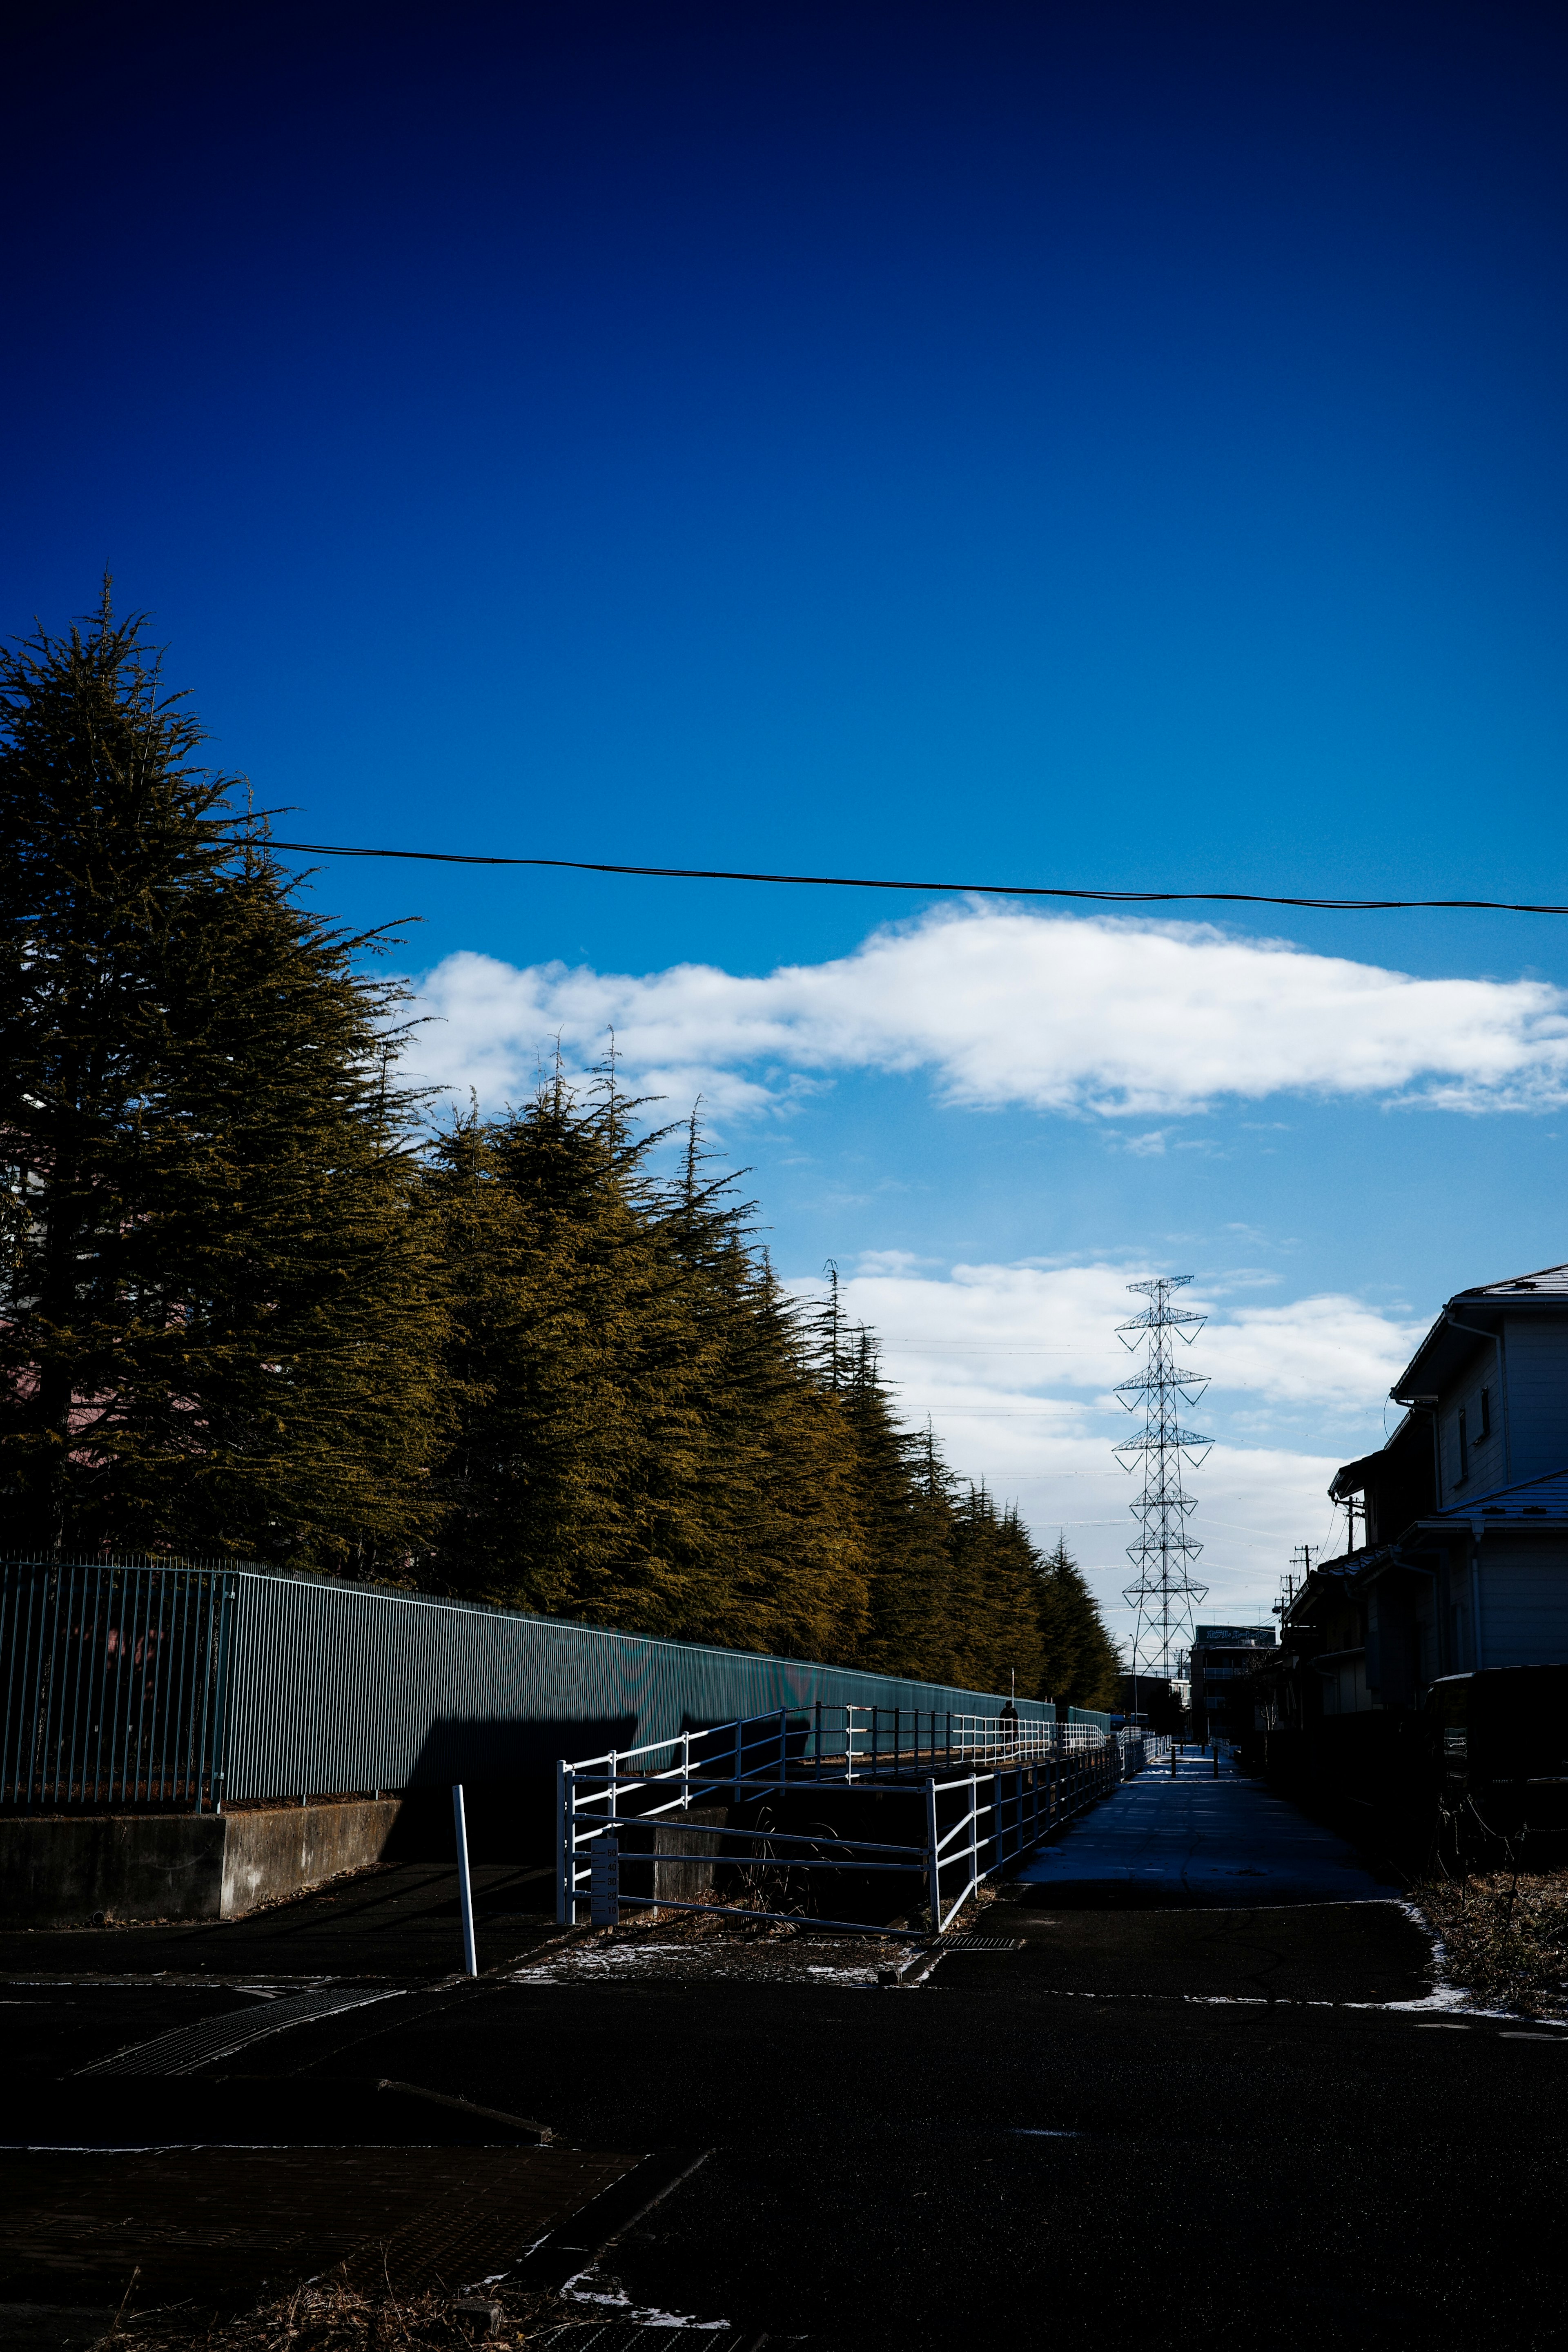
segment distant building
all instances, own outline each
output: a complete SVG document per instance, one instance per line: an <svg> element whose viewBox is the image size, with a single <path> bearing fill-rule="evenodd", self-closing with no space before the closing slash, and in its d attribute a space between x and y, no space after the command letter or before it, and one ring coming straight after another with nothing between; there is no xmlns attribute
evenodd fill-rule
<svg viewBox="0 0 1568 2352"><path fill-rule="evenodd" d="M1492 1667L1568 1663L1568 1265L1460 1292L1448 1301L1390 1394L1406 1412L1382 1449L1341 1466L1328 1491L1349 1512L1352 1541L1346 1552L1315 1565L1282 1612L1277 1662L1260 1679L1263 1720L1270 1730L1305 1740L1312 1771L1341 1777L1352 1754L1371 1756L1379 1743L1333 1731L1336 1720L1390 1717L1412 1717L1437 1678Z"/></svg>
<svg viewBox="0 0 1568 2352"><path fill-rule="evenodd" d="M1119 1681L1119 1708L1129 1720L1137 1719L1153 1732L1181 1736L1186 1730L1186 1707L1185 1685L1158 1675L1124 1673Z"/></svg>
<svg viewBox="0 0 1568 2352"><path fill-rule="evenodd" d="M1257 1626L1198 1625L1190 1652L1192 1735L1201 1742L1217 1738L1233 1743L1253 1728L1253 1676L1277 1643L1276 1629L1271 1624Z"/></svg>

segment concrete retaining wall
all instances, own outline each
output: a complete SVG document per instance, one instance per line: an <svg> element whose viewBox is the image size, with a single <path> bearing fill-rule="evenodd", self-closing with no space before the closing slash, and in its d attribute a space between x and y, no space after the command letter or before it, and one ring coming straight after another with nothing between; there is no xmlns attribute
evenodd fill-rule
<svg viewBox="0 0 1568 2352"><path fill-rule="evenodd" d="M226 1821L213 1817L127 1815L31 1819L0 1818L0 1916L7 1925L61 1926L89 1922L98 1912L117 1918L194 1918L220 1916Z"/></svg>
<svg viewBox="0 0 1568 2352"><path fill-rule="evenodd" d="M283 1895L294 1893L346 1872L367 1867L382 1860L399 1820L401 1801L395 1797L250 1810L226 1816L220 1916L236 1917Z"/></svg>
<svg viewBox="0 0 1568 2352"><path fill-rule="evenodd" d="M654 1864L652 1892L659 1903L705 1902L721 1899L715 1896L715 1864L731 1857L736 1849L732 1842L689 1833L694 1828L728 1826L731 1810L726 1806L691 1807L688 1812L657 1825L653 1837ZM697 1855L700 1859L658 1859Z"/></svg>
<svg viewBox="0 0 1568 2352"><path fill-rule="evenodd" d="M262 1808L216 1816L121 1815L0 1819L0 1916L7 1925L67 1926L90 1921L98 1913L120 1920L232 1917L384 1858L398 1822L401 1801L391 1798Z"/></svg>

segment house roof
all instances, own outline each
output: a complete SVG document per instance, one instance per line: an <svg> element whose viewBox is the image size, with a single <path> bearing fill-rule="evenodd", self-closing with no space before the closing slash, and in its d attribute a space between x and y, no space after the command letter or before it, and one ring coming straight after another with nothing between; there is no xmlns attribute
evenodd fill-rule
<svg viewBox="0 0 1568 2352"><path fill-rule="evenodd" d="M1447 1303L1457 1307L1461 1301L1485 1298L1513 1297L1516 1294L1536 1292L1568 1299L1568 1263L1542 1269L1534 1273L1462 1291Z"/></svg>
<svg viewBox="0 0 1568 2352"><path fill-rule="evenodd" d="M1471 1522L1479 1528L1517 1523L1522 1527L1543 1518L1555 1521L1568 1521L1568 1467L1510 1486L1491 1489L1440 1512L1423 1516L1420 1525L1427 1527Z"/></svg>
<svg viewBox="0 0 1568 2352"><path fill-rule="evenodd" d="M1289 1602L1281 1610L1281 1641L1299 1609L1311 1605L1321 1594L1324 1586L1336 1585L1343 1589L1352 1586L1361 1570L1372 1561L1384 1556L1385 1546L1360 1549L1330 1560L1315 1562Z"/></svg>
<svg viewBox="0 0 1568 2352"><path fill-rule="evenodd" d="M1373 1474L1384 1462L1384 1452L1381 1450L1340 1466L1327 1490L1331 1499L1342 1503L1348 1496L1363 1493Z"/></svg>
<svg viewBox="0 0 1568 2352"><path fill-rule="evenodd" d="M1568 1263L1462 1290L1450 1298L1390 1392L1396 1402L1436 1392L1489 1330L1500 1330L1503 1317L1560 1311L1568 1307Z"/></svg>
<svg viewBox="0 0 1568 2352"><path fill-rule="evenodd" d="M1416 1428L1413 1413L1406 1412L1380 1449L1339 1467L1326 1492L1333 1501L1342 1502L1350 1496L1363 1492L1377 1473L1389 1469L1397 1451L1410 1440L1424 1445L1430 1444L1428 1424Z"/></svg>

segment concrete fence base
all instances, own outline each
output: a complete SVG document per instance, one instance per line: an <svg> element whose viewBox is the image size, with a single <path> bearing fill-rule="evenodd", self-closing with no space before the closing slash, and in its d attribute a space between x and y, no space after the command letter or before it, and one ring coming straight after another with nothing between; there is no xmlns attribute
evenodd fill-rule
<svg viewBox="0 0 1568 2352"><path fill-rule="evenodd" d="M384 1859L398 1825L403 1800L343 1799L249 1809L219 1816L126 1815L0 1817L0 1919L12 1926L54 1927L84 1924L99 1914L118 1920L230 1918Z"/></svg>

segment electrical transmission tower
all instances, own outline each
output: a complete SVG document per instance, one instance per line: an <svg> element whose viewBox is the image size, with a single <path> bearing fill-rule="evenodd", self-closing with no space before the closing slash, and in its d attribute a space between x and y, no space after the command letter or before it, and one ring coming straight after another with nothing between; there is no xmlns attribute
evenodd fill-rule
<svg viewBox="0 0 1568 2352"><path fill-rule="evenodd" d="M1145 1419L1143 1435L1112 1448L1122 1467L1131 1472L1139 1454L1142 1456L1142 1491L1131 1507L1142 1532L1127 1550L1138 1574L1122 1597L1136 1612L1131 1663L1136 1707L1138 1676L1158 1676L1167 1685L1180 1670L1183 1643L1194 1640L1193 1610L1205 1599L1208 1587L1194 1579L1191 1567L1204 1547L1187 1532L1187 1520L1196 1504L1183 1492L1183 1455L1194 1468L1200 1466L1214 1441L1180 1426L1179 1408L1194 1405L1208 1383L1206 1375L1181 1371L1174 1361L1173 1340L1189 1345L1206 1318L1172 1306L1173 1296L1191 1276L1154 1278L1128 1286L1150 1302L1143 1312L1117 1328L1130 1350L1144 1340L1148 1349L1142 1370L1115 1391L1130 1412L1142 1401Z"/></svg>

